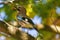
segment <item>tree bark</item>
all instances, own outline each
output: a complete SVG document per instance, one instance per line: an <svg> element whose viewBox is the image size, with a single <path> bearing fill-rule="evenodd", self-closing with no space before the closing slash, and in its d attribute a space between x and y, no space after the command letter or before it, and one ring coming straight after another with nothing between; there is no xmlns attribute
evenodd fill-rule
<svg viewBox="0 0 60 40"><path fill-rule="evenodd" d="M27 33L23 32L19 30L17 30L15 34L11 34L8 30L8 27L4 22L0 21L0 32L3 32L9 35L18 40L38 40Z"/></svg>

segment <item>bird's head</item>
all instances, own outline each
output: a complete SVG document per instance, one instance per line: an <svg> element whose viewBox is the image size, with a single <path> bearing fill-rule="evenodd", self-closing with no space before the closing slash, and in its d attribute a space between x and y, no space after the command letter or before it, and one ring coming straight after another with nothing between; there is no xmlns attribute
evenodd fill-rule
<svg viewBox="0 0 60 40"><path fill-rule="evenodd" d="M27 17L26 16L26 9L22 6L17 6L16 8L17 12L17 16Z"/></svg>

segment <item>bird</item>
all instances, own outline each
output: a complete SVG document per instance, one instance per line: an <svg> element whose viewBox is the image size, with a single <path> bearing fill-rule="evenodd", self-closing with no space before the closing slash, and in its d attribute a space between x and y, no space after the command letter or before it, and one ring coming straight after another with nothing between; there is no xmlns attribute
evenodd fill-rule
<svg viewBox="0 0 60 40"><path fill-rule="evenodd" d="M33 28L33 25L35 25L32 20L32 19L27 16L26 13L26 9L22 6L18 6L17 8L16 6L17 13L17 17L16 15L19 25L21 25L22 27L29 28Z"/></svg>

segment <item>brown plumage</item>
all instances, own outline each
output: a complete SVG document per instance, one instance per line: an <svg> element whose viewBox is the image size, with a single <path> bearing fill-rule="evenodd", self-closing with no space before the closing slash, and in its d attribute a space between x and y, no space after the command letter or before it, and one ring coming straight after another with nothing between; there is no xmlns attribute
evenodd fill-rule
<svg viewBox="0 0 60 40"><path fill-rule="evenodd" d="M21 16L26 17L27 16L26 13L26 9L22 6L18 6L17 8L18 12L17 10L18 13L17 16Z"/></svg>
<svg viewBox="0 0 60 40"><path fill-rule="evenodd" d="M18 13L17 14L17 18L19 25L23 26L21 27L29 28L33 28L34 23L33 22L26 14L26 9L25 8L21 6L17 6L17 8L16 8Z"/></svg>

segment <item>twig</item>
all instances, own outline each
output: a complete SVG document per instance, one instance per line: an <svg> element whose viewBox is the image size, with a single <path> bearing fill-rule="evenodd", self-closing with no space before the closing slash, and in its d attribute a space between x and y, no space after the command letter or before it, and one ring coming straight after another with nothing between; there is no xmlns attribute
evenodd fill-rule
<svg viewBox="0 0 60 40"><path fill-rule="evenodd" d="M11 2L3 1L5 2L0 2L0 4L7 4Z"/></svg>

